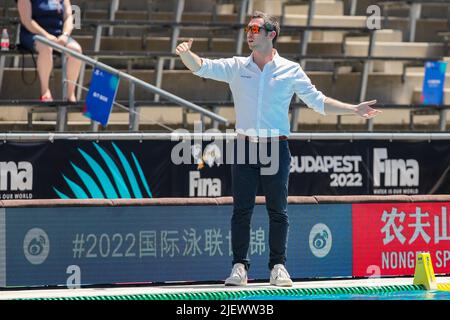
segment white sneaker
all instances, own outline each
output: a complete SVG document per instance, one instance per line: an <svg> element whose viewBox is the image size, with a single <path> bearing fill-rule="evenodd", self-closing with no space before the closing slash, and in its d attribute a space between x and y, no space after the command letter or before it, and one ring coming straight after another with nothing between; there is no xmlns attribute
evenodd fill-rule
<svg viewBox="0 0 450 320"><path fill-rule="evenodd" d="M225 286L243 286L247 285L247 271L245 268L244 264L238 263L234 264L234 265L230 275L225 281Z"/></svg>
<svg viewBox="0 0 450 320"><path fill-rule="evenodd" d="M270 284L272 285L284 287L290 287L294 284L293 283L288 272L284 266L284 265L280 264L276 264L271 271L270 276Z"/></svg>

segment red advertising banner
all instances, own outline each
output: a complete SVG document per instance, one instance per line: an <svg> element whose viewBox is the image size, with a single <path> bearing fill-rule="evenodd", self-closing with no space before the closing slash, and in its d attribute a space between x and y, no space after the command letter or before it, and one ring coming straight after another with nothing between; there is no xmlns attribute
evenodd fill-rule
<svg viewBox="0 0 450 320"><path fill-rule="evenodd" d="M354 204L352 209L353 229L353 276L357 277L403 275L414 275L416 253L421 252L430 252L435 274L450 274L450 232L447 220L450 224L450 203L446 203L391 203L369 204Z"/></svg>

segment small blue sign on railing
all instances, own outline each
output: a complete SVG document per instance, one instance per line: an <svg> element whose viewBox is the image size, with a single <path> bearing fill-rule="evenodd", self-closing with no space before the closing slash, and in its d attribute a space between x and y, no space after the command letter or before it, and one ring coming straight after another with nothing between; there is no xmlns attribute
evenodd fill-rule
<svg viewBox="0 0 450 320"><path fill-rule="evenodd" d="M425 74L421 98L421 103L425 104L440 105L443 103L443 98L445 78L447 62L439 61L428 61L425 65Z"/></svg>
<svg viewBox="0 0 450 320"><path fill-rule="evenodd" d="M113 103L115 99L119 83L119 77L101 69L95 68L93 72L90 86L83 111L83 115L106 126L107 125L112 108Z"/></svg>

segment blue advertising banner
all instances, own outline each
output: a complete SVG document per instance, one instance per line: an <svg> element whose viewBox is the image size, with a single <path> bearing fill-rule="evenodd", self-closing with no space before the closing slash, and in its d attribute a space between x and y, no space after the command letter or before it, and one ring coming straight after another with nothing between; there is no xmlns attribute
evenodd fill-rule
<svg viewBox="0 0 450 320"><path fill-rule="evenodd" d="M423 85L421 100L422 104L432 104L439 105L443 103L443 91L444 87L446 70L447 62L439 61L430 61L425 63L425 75Z"/></svg>
<svg viewBox="0 0 450 320"><path fill-rule="evenodd" d="M100 123L104 126L106 126L111 112L112 107L117 91L119 83L119 77L111 74L101 69L95 68L93 72L90 86L88 94L86 98L85 107L83 114L87 117Z"/></svg>
<svg viewBox="0 0 450 320"><path fill-rule="evenodd" d="M289 206L288 210L290 227L286 266L291 275L297 278L346 277L351 277L352 273L352 224L351 205L344 204L336 205L327 205L299 205Z"/></svg>
<svg viewBox="0 0 450 320"><path fill-rule="evenodd" d="M132 283L182 281L222 281L230 274L232 258L230 232L231 206L165 206L161 207L138 207L42 208L6 208L5 220L6 274L5 282L7 286L76 285L120 283ZM290 226L287 266L292 278L342 276L352 276L351 205L294 205L289 208ZM255 209L252 221L249 253L251 261L249 279L269 279L268 217L265 206L258 205Z"/></svg>
<svg viewBox="0 0 450 320"><path fill-rule="evenodd" d="M57 285L66 285L66 283L97 284L205 280L217 280L226 279L231 269L230 234L229 230L231 207L227 206L214 207L204 206L165 206L167 207L64 208L6 209L6 239L7 253L6 282L8 286ZM268 254L266 225L261 223L267 216L260 213L256 215L252 228L252 237L251 250L255 265L261 265ZM264 276L268 276L266 266Z"/></svg>

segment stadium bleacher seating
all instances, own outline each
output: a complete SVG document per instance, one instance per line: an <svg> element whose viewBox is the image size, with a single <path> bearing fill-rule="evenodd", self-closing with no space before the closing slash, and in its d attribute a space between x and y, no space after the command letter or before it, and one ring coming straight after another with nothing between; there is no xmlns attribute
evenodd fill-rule
<svg viewBox="0 0 450 320"><path fill-rule="evenodd" d="M356 102L362 99L377 99L384 112L369 125L356 117L321 116L305 108L299 109L299 117L292 124L294 130L372 130L446 130L445 124L450 118L445 108L428 108L427 112L416 112L426 107L418 107L424 73L423 63L430 59L445 59L449 27L448 5L440 1L403 1L401 6L389 6L388 1L364 0L314 0L314 16L308 21L311 1L285 0L252 0L244 15L244 24L251 10L262 10L279 16L283 24L278 45L279 54L302 63L315 86L327 95L348 102ZM172 69L169 62L173 59L174 30L180 30L175 36L176 43L195 36L194 50L206 57L232 56L239 52L238 40L242 18L242 0L155 1L98 1L72 0L81 10L81 29L73 31L73 35L84 49L84 53L118 69L128 71L134 76L162 88L183 98L211 108L233 122L235 117L227 84L195 77L176 59ZM0 89L0 127L2 131L19 130L54 130L56 118L55 107L43 108L32 101L39 96L39 82L28 85L22 81L22 69L24 78L31 80L35 71L30 55L22 56L14 50L2 58L4 62L3 80ZM189 126L200 117L198 113L193 113L158 100L153 93L139 89L134 94L140 108L140 130L156 130L160 128L154 123L162 123L174 128ZM2 0L0 4L0 22L8 28L13 44L17 39L17 10L13 0ZM382 30L366 31L367 7L371 5L378 5L383 9ZM92 123L79 112L81 102L69 114L68 130L89 130ZM114 108L107 130L128 130L128 114L119 108ZM56 98L61 98L61 65L57 58L50 84ZM414 41L410 41L410 7L419 3L421 9L416 24ZM128 86L122 81L116 98L126 106L129 96ZM84 87L89 87L92 69L86 66L86 72L80 80ZM450 89L445 89L444 105L450 105ZM244 42L242 54L250 54ZM84 99L85 92L80 91L79 98ZM183 10L177 19L177 8ZM361 85L365 80L366 84L361 91ZM373 36L373 47L369 46ZM368 73L364 81L364 70Z"/></svg>

